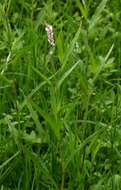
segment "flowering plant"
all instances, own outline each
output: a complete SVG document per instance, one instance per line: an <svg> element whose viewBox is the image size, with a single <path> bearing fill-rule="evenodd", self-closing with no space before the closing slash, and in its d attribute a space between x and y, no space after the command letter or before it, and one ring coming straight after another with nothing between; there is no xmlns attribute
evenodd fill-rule
<svg viewBox="0 0 121 190"><path fill-rule="evenodd" d="M53 46L55 46L54 37L53 31L53 27L46 22L45 23L45 29L47 33L48 39L49 44Z"/></svg>

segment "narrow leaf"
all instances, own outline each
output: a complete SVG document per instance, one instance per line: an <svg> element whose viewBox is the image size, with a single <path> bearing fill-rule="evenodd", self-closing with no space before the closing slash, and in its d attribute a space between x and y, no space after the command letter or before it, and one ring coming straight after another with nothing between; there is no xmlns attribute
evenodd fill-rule
<svg viewBox="0 0 121 190"><path fill-rule="evenodd" d="M76 62L69 70L65 72L61 78L58 83L58 88L60 88L60 87L64 81L72 72L77 66L81 61L82 60L80 60Z"/></svg>

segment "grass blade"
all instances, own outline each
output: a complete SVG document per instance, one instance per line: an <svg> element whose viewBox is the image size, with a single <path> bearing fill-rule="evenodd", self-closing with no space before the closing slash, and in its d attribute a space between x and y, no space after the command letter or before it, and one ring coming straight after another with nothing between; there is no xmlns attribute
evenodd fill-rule
<svg viewBox="0 0 121 190"><path fill-rule="evenodd" d="M72 52L74 48L75 44L79 37L81 30L81 23L74 37L68 50L67 51L63 64L61 68L62 72L63 71L66 65L70 55Z"/></svg>
<svg viewBox="0 0 121 190"><path fill-rule="evenodd" d="M17 152L11 157L7 160L1 165L0 164L0 169L2 169L4 167L16 157L19 155L20 151Z"/></svg>
<svg viewBox="0 0 121 190"><path fill-rule="evenodd" d="M82 62L81 60L80 60L76 62L70 69L65 72L61 78L58 83L57 88L61 88L60 87L64 81L72 72L78 65L78 64Z"/></svg>

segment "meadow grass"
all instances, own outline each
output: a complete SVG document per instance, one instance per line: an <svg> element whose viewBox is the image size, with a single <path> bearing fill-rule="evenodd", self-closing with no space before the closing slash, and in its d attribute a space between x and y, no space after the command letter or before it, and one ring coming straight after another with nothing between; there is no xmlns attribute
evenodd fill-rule
<svg viewBox="0 0 121 190"><path fill-rule="evenodd" d="M91 0L59 0L49 0L45 1L33 0L1 0L0 3L0 190L121 190L121 78L120 80L121 72L120 66L121 62L121 4L120 0L100 0L95 1ZM48 43L47 34L45 30L45 21L53 26L55 45L54 47Z"/></svg>

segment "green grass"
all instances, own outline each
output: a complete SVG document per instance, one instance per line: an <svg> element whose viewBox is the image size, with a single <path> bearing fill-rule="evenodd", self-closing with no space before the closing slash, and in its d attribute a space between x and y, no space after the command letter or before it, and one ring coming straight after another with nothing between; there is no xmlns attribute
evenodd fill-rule
<svg viewBox="0 0 121 190"><path fill-rule="evenodd" d="M121 190L121 78L121 14L120 10L121 4L120 0L100 0L95 1L91 0L59 0L49 0L45 1L33 0L1 0L0 3L0 190ZM55 47L51 47L48 43L44 24L46 20L54 29Z"/></svg>

